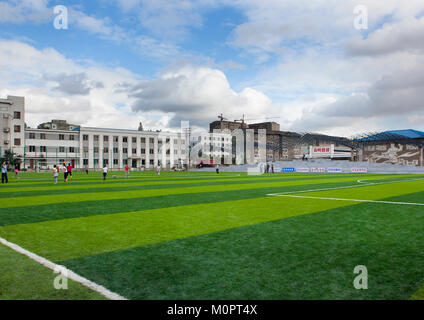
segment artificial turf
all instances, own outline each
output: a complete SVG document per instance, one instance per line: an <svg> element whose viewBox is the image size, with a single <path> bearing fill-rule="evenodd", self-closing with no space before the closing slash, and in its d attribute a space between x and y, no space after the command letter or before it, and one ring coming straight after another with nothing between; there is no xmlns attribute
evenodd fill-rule
<svg viewBox="0 0 424 320"><path fill-rule="evenodd" d="M159 178L147 172L132 174L128 180L120 173L113 173L117 177L103 181L98 173L84 174L76 173L70 183L53 186L47 174L27 174L0 189L0 236L57 263L61 264L129 299L405 299L422 297L424 254L423 240L424 207L377 203L361 203L310 198L295 198L268 194L354 186L356 188L299 193L295 196L377 200L424 203L424 185L422 176L394 175L306 174L274 174L251 176L245 174L181 173L163 173ZM353 289L354 267L359 264L368 266L369 290ZM0 278L0 286L11 286L10 282ZM360 184L394 182L369 186ZM17 298L11 294L5 298Z"/></svg>

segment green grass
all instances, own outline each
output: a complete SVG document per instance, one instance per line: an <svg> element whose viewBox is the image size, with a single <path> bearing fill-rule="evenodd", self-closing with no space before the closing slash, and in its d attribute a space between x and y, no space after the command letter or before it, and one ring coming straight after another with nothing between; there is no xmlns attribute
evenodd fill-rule
<svg viewBox="0 0 424 320"><path fill-rule="evenodd" d="M50 299L61 300L77 299L82 300L102 300L106 298L88 288L69 279L67 289L58 290L54 288L53 282L57 274L25 256L14 251L0 244L0 264L1 268L0 277L0 300L30 300L34 299L41 300L46 300Z"/></svg>
<svg viewBox="0 0 424 320"><path fill-rule="evenodd" d="M353 186L361 187L293 194L300 196L424 203L424 181L406 181L424 177L403 175L305 174L272 174L249 176L245 174L181 173L163 172L160 178L150 172L136 172L127 180L122 173L113 173L103 182L99 173L75 173L72 181L54 186L50 174L25 174L0 188L0 236L52 261L66 266L85 277L129 299L395 299L422 298L424 274L424 207L276 196L267 194ZM1 263L11 269L0 278L0 288L4 288L2 299L88 299L97 297L77 288L64 293L51 290L53 272L8 249L1 253ZM354 267L360 264L367 266L369 274L369 290L353 289ZM360 185L359 179L374 183L395 182L371 186ZM13 275L9 274L28 263L35 269L28 268ZM26 289L24 285L31 277L35 282L34 288ZM36 287L41 287L39 295L34 293Z"/></svg>

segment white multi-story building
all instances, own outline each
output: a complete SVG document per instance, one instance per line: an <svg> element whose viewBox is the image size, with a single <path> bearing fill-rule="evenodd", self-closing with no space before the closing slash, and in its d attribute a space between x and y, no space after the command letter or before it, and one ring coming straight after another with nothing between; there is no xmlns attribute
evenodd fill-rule
<svg viewBox="0 0 424 320"><path fill-rule="evenodd" d="M22 154L24 145L25 117L24 107L25 103L25 99L23 97L9 96L5 99L0 99L0 156L3 156L6 150L10 150L21 156Z"/></svg>
<svg viewBox="0 0 424 320"><path fill-rule="evenodd" d="M26 128L24 120L24 98L18 97L9 97L5 99L0 99L0 106L2 114L1 130L2 134L2 154L6 149L13 150L20 158L21 168L29 169L44 168L51 168L56 164L71 163L75 168L86 169L99 169L106 165L111 169L120 169L127 165L132 168L155 168L158 164L165 168L180 168L188 166L188 137L186 133L179 133L156 131L148 131L83 127L76 127L71 130L39 129Z"/></svg>

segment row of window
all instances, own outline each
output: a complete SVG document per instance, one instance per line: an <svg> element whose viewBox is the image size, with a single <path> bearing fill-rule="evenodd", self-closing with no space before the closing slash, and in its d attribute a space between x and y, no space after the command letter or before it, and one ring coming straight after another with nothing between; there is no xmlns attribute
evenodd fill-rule
<svg viewBox="0 0 424 320"><path fill-rule="evenodd" d="M93 141L97 142L101 139L99 135L94 135L93 137ZM112 139L113 142L119 142L119 136L113 136ZM122 137L122 143L128 143L129 137ZM103 142L109 142L109 136L103 136ZM137 137L131 137L131 140L133 144L137 143ZM83 141L88 141L89 139L89 135L83 135ZM141 144L142 143L146 143L146 138L142 137L140 139ZM150 144L154 144L154 138L149 138L149 142ZM170 143L170 138L166 138L166 143ZM174 144L178 144L178 140L174 140ZM185 144L185 140L181 140L181 144ZM160 141L159 139L158 144L162 143L161 139Z"/></svg>
<svg viewBox="0 0 424 320"><path fill-rule="evenodd" d="M74 141L75 139L75 135L69 135L67 138L65 134L59 134L58 139L61 140L67 140ZM44 133L39 133L39 139L44 140L46 139L46 134ZM36 139L36 133L31 133L33 132L29 133L29 139ZM65 139L66 138L68 139Z"/></svg>
<svg viewBox="0 0 424 320"><path fill-rule="evenodd" d="M45 146L39 146L38 148L35 146L28 146L28 152L37 152L35 151L43 152L47 152L47 147ZM64 152L74 153L76 148L74 147L67 147L69 148L63 147L59 147L54 150L60 153L66 153ZM53 150L52 152L54 152Z"/></svg>
<svg viewBox="0 0 424 320"><path fill-rule="evenodd" d="M89 162L89 160L87 159L83 159L83 164L84 166L88 166ZM109 159L103 159L103 166L105 165L109 165ZM113 164L115 165L119 165L119 160L117 159L113 159ZM93 159L94 161L94 165L97 166L99 165L99 159ZM128 159L123 159L123 165L128 165ZM141 164L142 166L146 165L146 160L144 159L141 160ZM150 159L149 162L150 165L154 165L154 159Z"/></svg>
<svg viewBox="0 0 424 320"><path fill-rule="evenodd" d="M66 153L64 152L74 153L76 149L75 147L59 147L55 150L54 150L50 152L54 152L56 151L60 153ZM45 146L39 146L37 149L36 146L29 146L28 148L28 152L47 152L47 147ZM99 148L94 146L93 151L93 152L98 154L99 152ZM128 153L128 149L127 148L123 148L122 150L123 154L127 154ZM83 150L84 154L89 152L88 147L84 147ZM113 153L117 154L120 150L117 148L113 148ZM15 145L20 145L20 139L15 139ZM102 153L109 153L109 148L104 148ZM141 154L146 154L146 149L141 149ZM136 154L137 149L132 149L132 154ZM154 153L154 149L149 149L149 153L152 154ZM166 149L166 154L169 155L170 153L170 149ZM174 150L174 154L176 155L178 154L178 150ZM186 150L181 150L181 153L184 154ZM19 144L16 143L16 140L19 140ZM158 153L161 153L160 149Z"/></svg>

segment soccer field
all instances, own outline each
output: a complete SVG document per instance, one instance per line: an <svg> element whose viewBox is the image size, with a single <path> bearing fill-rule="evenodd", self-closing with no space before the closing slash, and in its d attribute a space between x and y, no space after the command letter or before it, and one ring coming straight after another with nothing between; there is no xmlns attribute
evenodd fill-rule
<svg viewBox="0 0 424 320"><path fill-rule="evenodd" d="M106 181L97 173L75 173L71 182L54 185L50 174L27 173L0 188L0 237L54 263L62 265L89 280L127 299L424 299L424 175L330 174L270 174L251 176L244 173L162 172L159 178L152 172L134 172L126 179L123 172L109 173ZM101 299L102 295L70 280L68 290L55 290L52 282L58 274L0 243L0 299ZM364 265L368 272L368 290L354 289L354 267Z"/></svg>

